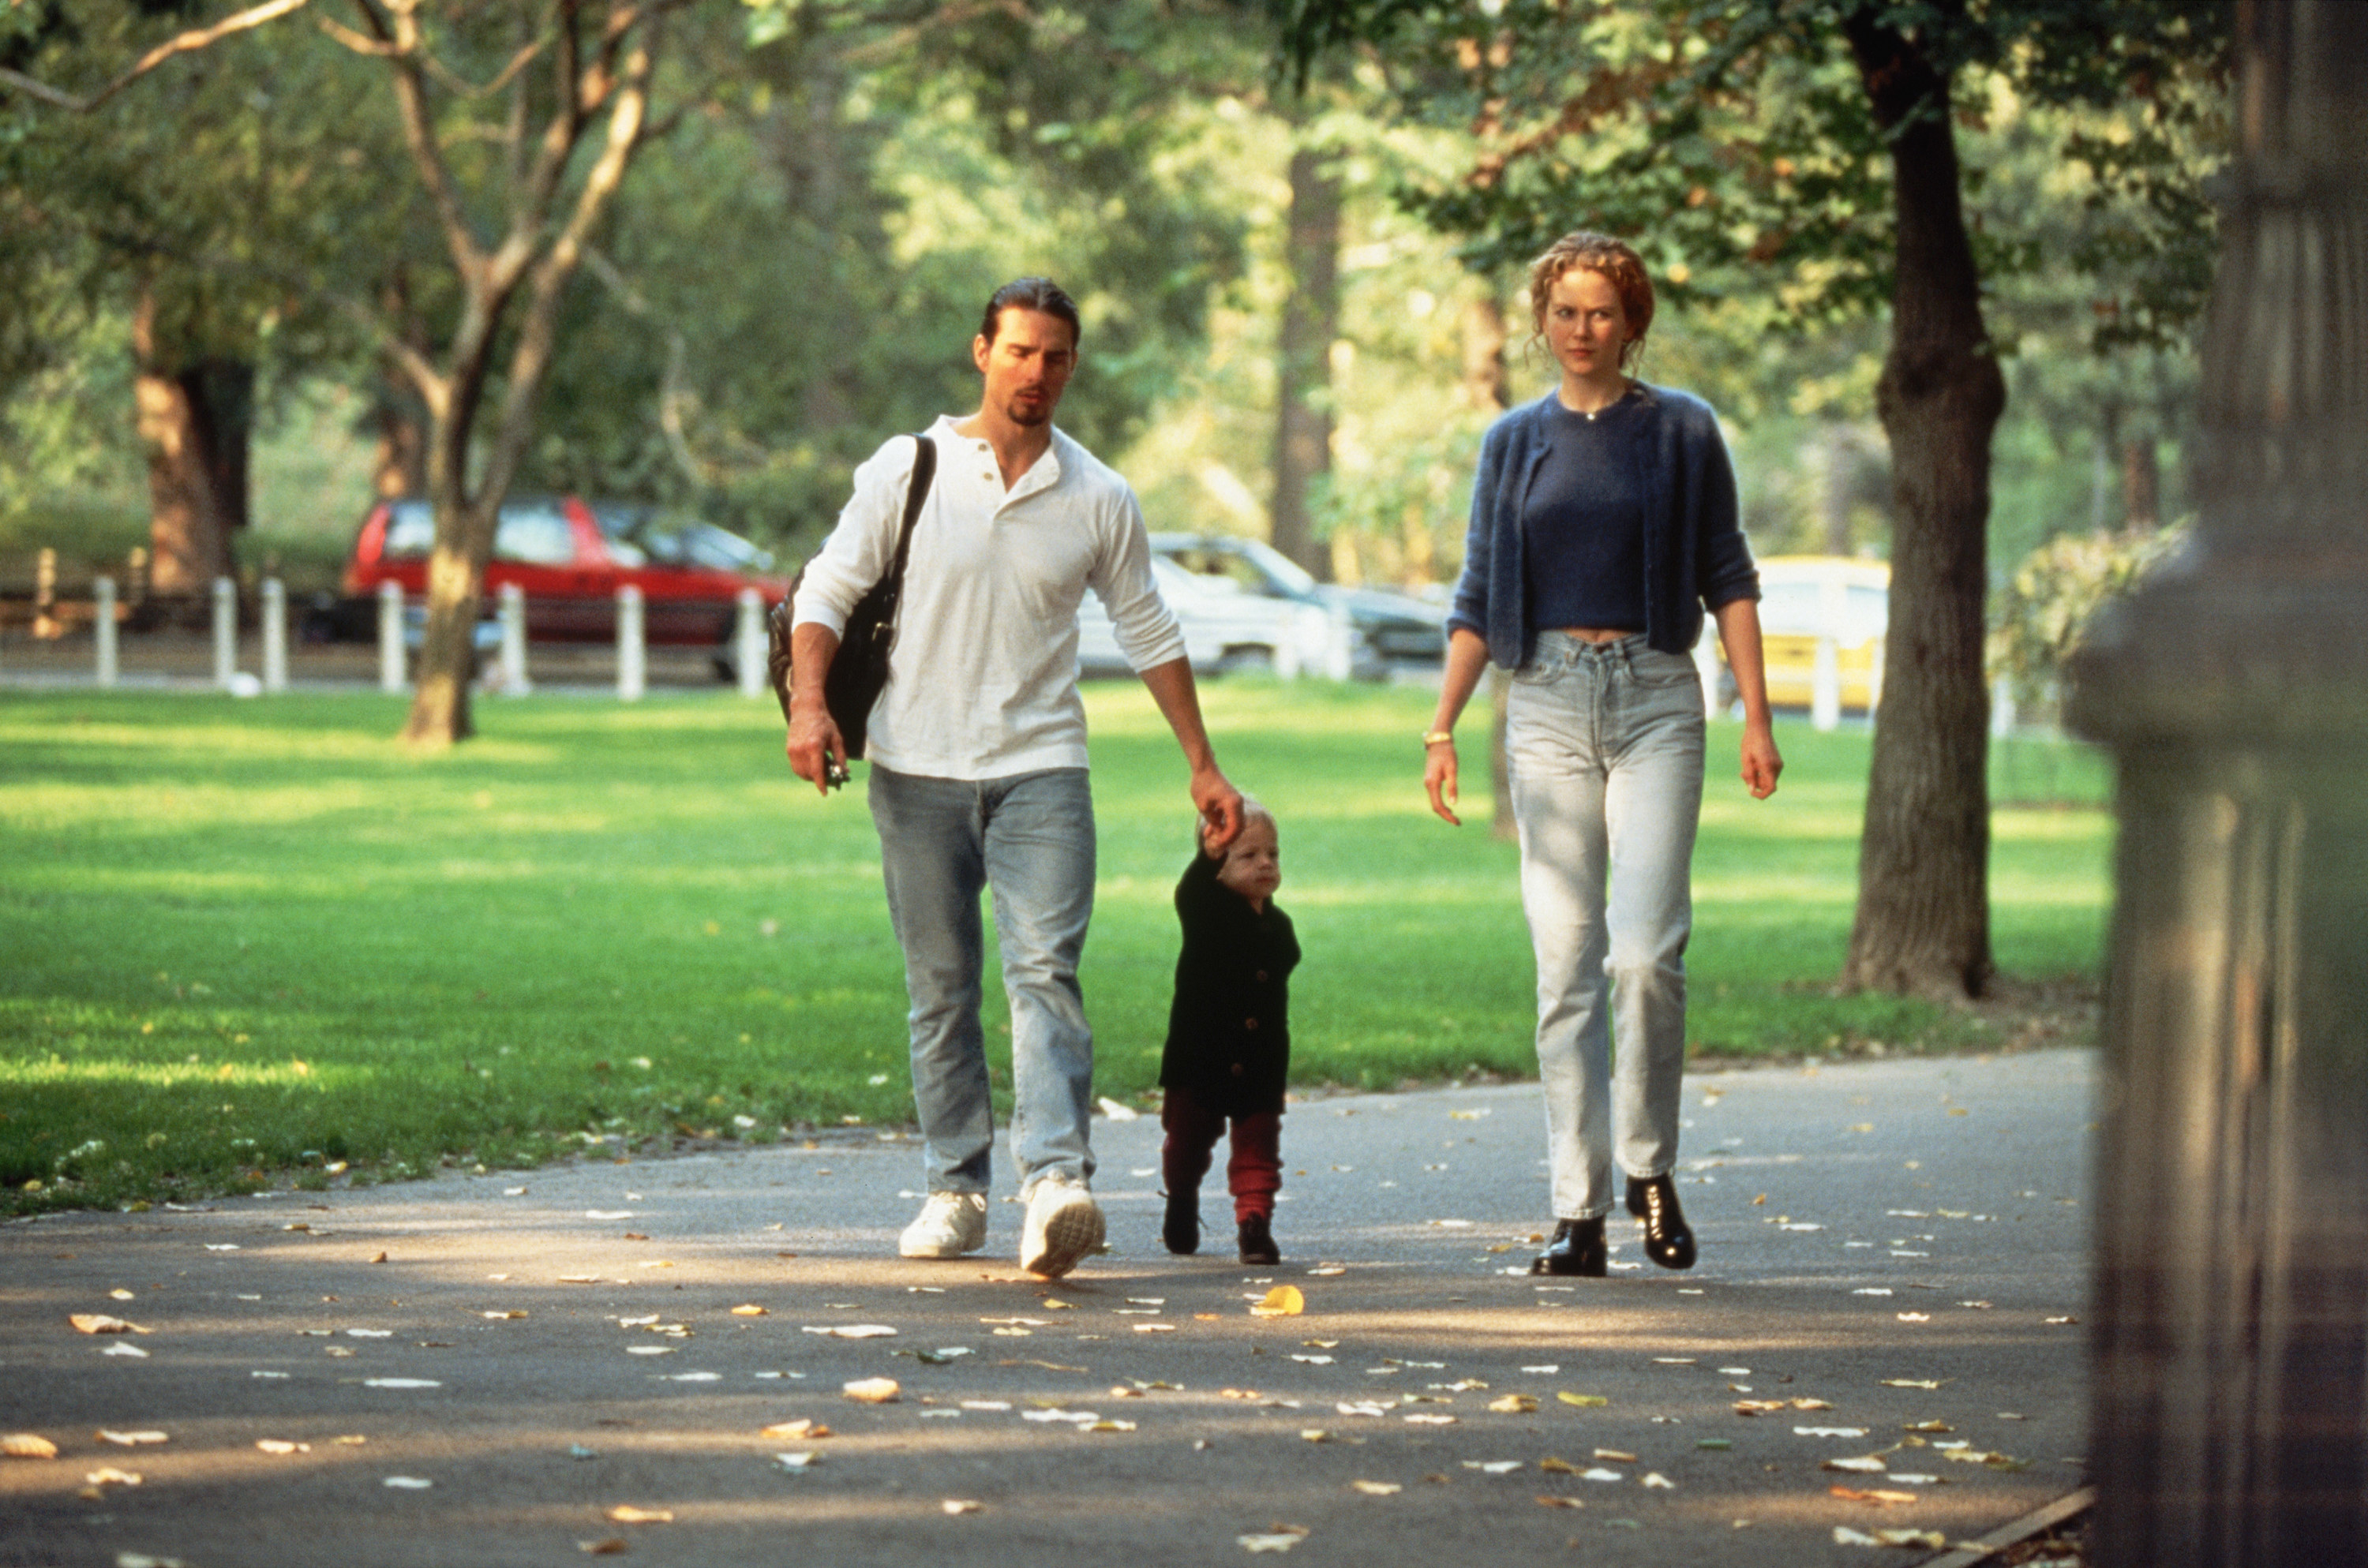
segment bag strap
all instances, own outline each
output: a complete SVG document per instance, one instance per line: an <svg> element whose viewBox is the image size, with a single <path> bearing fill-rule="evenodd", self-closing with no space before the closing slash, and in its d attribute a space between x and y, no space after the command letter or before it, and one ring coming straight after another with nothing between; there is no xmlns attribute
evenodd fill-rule
<svg viewBox="0 0 2368 1568"><path fill-rule="evenodd" d="M893 632L896 623L915 524L933 482L936 456L934 443L925 432L916 434L916 450L896 548L889 573L883 581L887 589L882 618Z"/></svg>

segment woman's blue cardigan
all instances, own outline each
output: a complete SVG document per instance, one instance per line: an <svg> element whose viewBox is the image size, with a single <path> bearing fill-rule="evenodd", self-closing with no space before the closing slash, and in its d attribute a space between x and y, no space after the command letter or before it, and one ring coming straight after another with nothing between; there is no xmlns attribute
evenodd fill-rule
<svg viewBox="0 0 2368 1568"><path fill-rule="evenodd" d="M1702 633L1704 608L1760 597L1756 566L1740 527L1736 478L1714 415L1707 403L1688 392L1638 382L1635 392L1642 400L1631 449L1645 506L1646 636L1650 647L1668 653L1688 653ZM1527 624L1522 517L1526 494L1547 451L1546 417L1555 393L1509 411L1492 425L1484 439L1472 497L1464 564L1446 624L1482 635L1494 664L1518 669L1531 659L1537 629Z"/></svg>

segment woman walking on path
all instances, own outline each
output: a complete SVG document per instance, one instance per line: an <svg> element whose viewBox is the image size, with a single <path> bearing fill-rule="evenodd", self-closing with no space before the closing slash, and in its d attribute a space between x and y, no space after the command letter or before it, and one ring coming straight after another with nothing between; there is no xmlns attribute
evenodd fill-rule
<svg viewBox="0 0 2368 1568"><path fill-rule="evenodd" d="M1691 651L1709 608L1745 708L1741 776L1756 799L1772 794L1782 765L1770 729L1761 652L1756 567L1739 527L1734 473L1713 412L1700 398L1626 375L1654 316L1654 293L1637 253L1620 241L1579 232L1557 241L1531 268L1534 326L1562 369L1557 389L1498 419L1486 436L1476 474L1463 572L1453 599L1444 684L1426 751L1425 784L1433 811L1459 826L1453 727L1490 660L1513 671L1506 738L1520 846L1522 899L1537 960L1538 1053L1548 1122L1554 1233L1534 1274L1603 1276L1614 1158L1627 1176L1625 1207L1644 1222L1645 1252L1662 1267L1690 1268L1696 1252L1673 1187L1685 1035L1684 952L1691 928L1690 870L1703 779L1705 704Z"/></svg>

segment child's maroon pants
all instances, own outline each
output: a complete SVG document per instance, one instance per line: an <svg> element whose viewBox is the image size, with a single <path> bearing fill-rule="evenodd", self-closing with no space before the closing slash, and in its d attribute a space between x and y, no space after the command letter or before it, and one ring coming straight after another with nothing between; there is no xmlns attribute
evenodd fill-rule
<svg viewBox="0 0 2368 1568"><path fill-rule="evenodd" d="M1278 1111L1232 1118L1227 1182L1234 1201L1236 1224L1254 1218L1270 1219L1281 1182L1279 1143L1281 1117ZM1201 1106L1186 1089L1167 1089L1161 1119L1166 1136L1162 1153L1163 1173L1168 1194L1194 1194L1210 1168L1215 1141L1226 1131L1227 1117Z"/></svg>

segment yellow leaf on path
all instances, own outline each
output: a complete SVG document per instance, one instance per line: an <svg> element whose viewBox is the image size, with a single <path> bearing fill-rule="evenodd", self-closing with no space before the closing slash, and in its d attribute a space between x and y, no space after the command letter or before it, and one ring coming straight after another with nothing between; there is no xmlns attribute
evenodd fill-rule
<svg viewBox="0 0 2368 1568"><path fill-rule="evenodd" d="M1856 1473L1884 1473L1888 1468L1884 1459L1873 1456L1827 1459L1821 1462L1820 1468L1824 1470Z"/></svg>
<svg viewBox="0 0 2368 1568"><path fill-rule="evenodd" d="M1577 1468L1570 1462L1558 1457L1549 1456L1539 1460L1539 1469L1546 1473L1578 1474Z"/></svg>
<svg viewBox="0 0 2368 1568"><path fill-rule="evenodd" d="M1608 1396L1561 1392L1556 1396L1564 1403L1577 1407L1600 1407L1608 1406Z"/></svg>
<svg viewBox="0 0 2368 1568"><path fill-rule="evenodd" d="M1611 1449L1597 1448L1593 1452L1593 1457L1597 1460L1615 1462L1633 1463L1638 1462L1635 1454Z"/></svg>
<svg viewBox="0 0 2368 1568"><path fill-rule="evenodd" d="M1927 1391L1937 1391L1943 1386L1940 1381L1928 1381L1899 1379L1882 1380L1882 1386L1914 1389Z"/></svg>
<svg viewBox="0 0 2368 1568"><path fill-rule="evenodd" d="M1885 1528L1873 1531L1877 1542L1886 1546L1919 1548L1937 1551L1945 1548L1947 1544L1946 1537L1940 1531L1906 1528Z"/></svg>
<svg viewBox="0 0 2368 1568"><path fill-rule="evenodd" d="M1272 1552L1277 1553L1286 1552L1303 1540L1307 1532L1304 1528L1270 1533L1244 1534L1236 1537L1237 1543L1252 1553Z"/></svg>
<svg viewBox="0 0 2368 1568"><path fill-rule="evenodd" d="M950 1516L959 1516L982 1511L983 1504L977 1500L961 1499L947 1499L942 1501L940 1506L943 1512Z"/></svg>
<svg viewBox="0 0 2368 1568"><path fill-rule="evenodd" d="M608 1510L606 1517L612 1521L622 1523L648 1523L673 1522L675 1515L669 1509L644 1509L628 1505L619 1505Z"/></svg>
<svg viewBox="0 0 2368 1568"><path fill-rule="evenodd" d="M1584 1509L1588 1505L1579 1498L1540 1494L1535 1499L1537 1504L1543 1506L1577 1509Z"/></svg>
<svg viewBox="0 0 2368 1568"><path fill-rule="evenodd" d="M1902 1491L1884 1489L1858 1489L1839 1484L1829 1487L1829 1494L1850 1501L1866 1502L1881 1505L1908 1505L1918 1501L1918 1494Z"/></svg>
<svg viewBox="0 0 2368 1568"><path fill-rule="evenodd" d="M169 1439L166 1433L154 1430L124 1432L100 1428L95 1435L102 1441L126 1448L165 1443Z"/></svg>
<svg viewBox="0 0 2368 1568"><path fill-rule="evenodd" d="M1383 1496L1394 1495L1404 1490L1401 1483L1377 1482L1360 1479L1350 1483L1353 1489L1367 1495Z"/></svg>
<svg viewBox="0 0 2368 1568"><path fill-rule="evenodd" d="M761 1430L760 1436L766 1438L781 1440L823 1438L832 1435L830 1428L810 1418L801 1418L796 1420L768 1426Z"/></svg>
<svg viewBox="0 0 2368 1568"><path fill-rule="evenodd" d="M1527 1394L1515 1393L1506 1395L1489 1403L1487 1408L1493 1412L1508 1414L1524 1414L1535 1412L1539 1406L1537 1398Z"/></svg>
<svg viewBox="0 0 2368 1568"><path fill-rule="evenodd" d="M1739 1416L1753 1417L1764 1413L1781 1412L1788 1407L1785 1401L1742 1400L1736 1402L1732 1407Z"/></svg>
<svg viewBox="0 0 2368 1568"><path fill-rule="evenodd" d="M1948 1423L1935 1419L1904 1426L1902 1429L1909 1432L1948 1434L1955 1430Z"/></svg>
<svg viewBox="0 0 2368 1568"><path fill-rule="evenodd" d="M901 1395L901 1387L895 1380L884 1378L873 1378L848 1381L843 1386L843 1393L849 1399L863 1403L882 1403L897 1402Z"/></svg>
<svg viewBox="0 0 2368 1568"><path fill-rule="evenodd" d="M1822 1399L1808 1397L1801 1397L1790 1401L1793 1408L1805 1411L1830 1410L1835 1407L1828 1402Z"/></svg>
<svg viewBox="0 0 2368 1568"><path fill-rule="evenodd" d="M128 1333L144 1335L154 1332L148 1328L108 1314L98 1313L70 1313L69 1322L77 1331L86 1335L109 1335Z"/></svg>
<svg viewBox="0 0 2368 1568"><path fill-rule="evenodd" d="M731 1315L748 1317L768 1315L768 1309L760 1305L751 1303L734 1306L731 1310Z"/></svg>
<svg viewBox="0 0 2368 1568"><path fill-rule="evenodd" d="M1263 1299L1250 1308L1252 1314L1260 1316L1298 1315L1304 1311L1304 1296L1295 1286L1283 1285L1272 1288ZM1251 1550L1284 1550L1280 1548L1254 1548ZM1244 1537L1245 1541L1253 1538Z"/></svg>
<svg viewBox="0 0 2368 1568"><path fill-rule="evenodd" d="M23 1459L54 1459L58 1452L55 1444L37 1434L26 1433L14 1433L0 1437L0 1456Z"/></svg>

